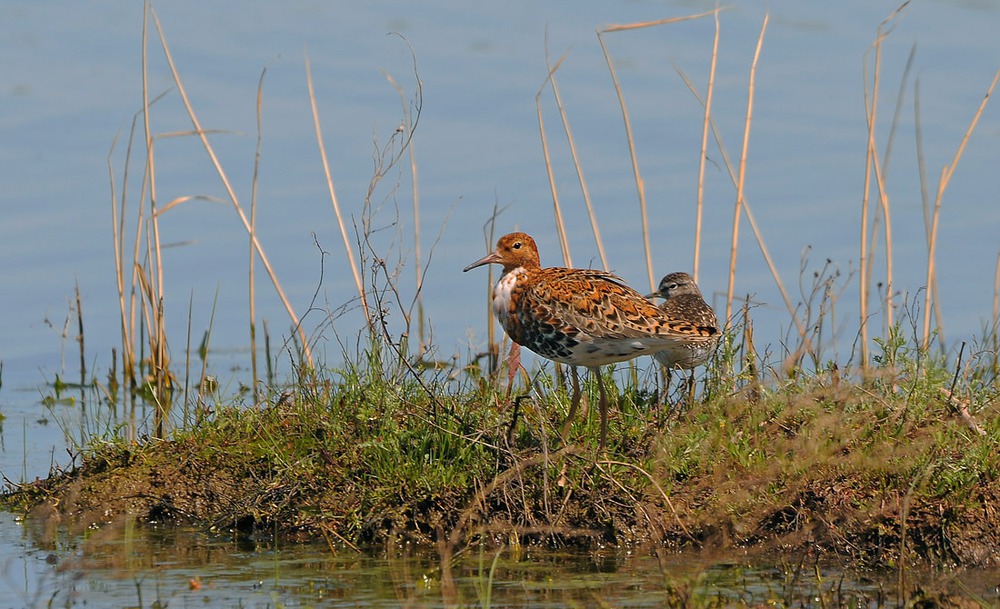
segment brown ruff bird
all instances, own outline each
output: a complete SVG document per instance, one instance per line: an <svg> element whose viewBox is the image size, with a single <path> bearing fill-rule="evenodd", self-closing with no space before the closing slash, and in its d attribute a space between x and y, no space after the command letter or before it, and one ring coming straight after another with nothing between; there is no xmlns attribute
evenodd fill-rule
<svg viewBox="0 0 1000 609"><path fill-rule="evenodd" d="M667 385L669 390L669 372L675 369L689 370L706 362L717 344L720 336L717 318L713 309L705 301L693 277L686 272L675 272L662 277L657 290L645 298L663 298L664 302L658 307L666 316L672 319L685 322L699 334L687 341L681 342L653 354L654 358L668 370ZM688 389L693 389L693 375Z"/></svg>
<svg viewBox="0 0 1000 609"><path fill-rule="evenodd" d="M600 397L601 427L600 448L605 448L607 428L607 398L599 371L599 366L665 350L679 349L683 344L703 335L705 330L682 319L672 319L615 275L594 270L553 267L542 269L535 241L525 233L515 232L500 238L493 252L466 267L464 272L492 262L503 266L503 273L493 290L493 310L504 329L513 341L543 357L574 366L581 365L588 367L597 379ZM575 391L574 399L562 433L565 437L578 405L579 398Z"/></svg>

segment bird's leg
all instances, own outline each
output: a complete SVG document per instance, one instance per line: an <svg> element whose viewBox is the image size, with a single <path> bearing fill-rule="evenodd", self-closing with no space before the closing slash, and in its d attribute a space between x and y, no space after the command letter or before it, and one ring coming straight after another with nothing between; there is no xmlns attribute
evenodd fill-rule
<svg viewBox="0 0 1000 609"><path fill-rule="evenodd" d="M597 379L600 399L601 430L600 437L599 451L603 453L606 447L606 443L608 422L608 407L607 398L600 371L598 367L590 368L591 374L596 375Z"/></svg>
<svg viewBox="0 0 1000 609"><path fill-rule="evenodd" d="M688 377L687 388L688 399L689 409L692 409L694 406L695 392L695 372L693 368L692 368Z"/></svg>
<svg viewBox="0 0 1000 609"><path fill-rule="evenodd" d="M563 426L562 435L563 444L565 444L569 435L569 430L572 422L577 412L581 399L581 393L576 365L571 365L572 384L573 390L570 410Z"/></svg>
<svg viewBox="0 0 1000 609"><path fill-rule="evenodd" d="M663 392L661 397L658 401L657 407L659 411L658 416L658 426L662 428L668 416L670 400L670 395L669 391L672 374L671 367L660 365L663 375Z"/></svg>

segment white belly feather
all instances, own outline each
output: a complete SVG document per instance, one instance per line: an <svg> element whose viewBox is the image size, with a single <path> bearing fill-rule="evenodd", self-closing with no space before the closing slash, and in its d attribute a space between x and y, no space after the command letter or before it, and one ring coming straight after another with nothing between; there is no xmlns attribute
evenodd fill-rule
<svg viewBox="0 0 1000 609"><path fill-rule="evenodd" d="M519 275L524 272L524 268L518 267L503 275L498 281L493 290L493 296L492 307L495 315L502 326L506 327L507 318L509 314L509 309L511 293L517 281Z"/></svg>

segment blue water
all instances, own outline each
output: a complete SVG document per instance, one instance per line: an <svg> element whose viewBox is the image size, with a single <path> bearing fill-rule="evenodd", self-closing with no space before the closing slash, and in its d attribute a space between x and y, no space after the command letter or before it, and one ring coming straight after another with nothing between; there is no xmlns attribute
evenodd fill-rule
<svg viewBox="0 0 1000 609"><path fill-rule="evenodd" d="M328 316L356 294L319 159L306 89L304 60L309 57L335 189L352 235L373 171L373 146L388 143L417 87L407 41L412 47L424 98L414 146L418 171L425 285L425 309L436 357L463 360L486 344L486 271L459 272L488 249L481 231L495 205L504 209L495 226L498 234L517 228L535 235L545 264L561 264L534 98L539 90L553 166L576 266L601 266L547 77L546 62L565 56L556 77L600 224L610 268L642 290L647 284L636 191L618 103L595 30L607 24L647 21L710 10L712 3L620 1L587 5L519 2L488 5L389 2L161 3L156 6L176 66L201 122L242 205L249 210L257 135L256 93L263 69L262 141L257 218L259 238L321 361L336 363L362 326L356 307L328 323ZM0 472L14 481L46 475L50 468L65 466L84 428L78 403L41 404L44 382L79 378L74 285L82 294L87 369L102 378L120 341L112 246L109 156L119 205L132 116L141 109L141 5L107 2L0 4L0 303L0 414ZM863 87L877 25L897 7L895 2L806 3L789 1L735 3L723 12L713 112L731 159L739 161L750 63L766 11L770 16L757 73L745 193L781 277L797 303L802 256L808 250L805 280L828 259L846 278L857 269L866 139ZM886 176L892 208L895 284L902 301L923 303L926 245L915 142L914 85L919 79L923 150L932 197L942 168L949 164L1000 62L999 11L993 2L916 2L904 9L883 44L877 139L884 152L908 55L915 48ZM605 35L625 95L649 207L655 277L693 265L694 209L703 110L674 70L679 67L704 92L714 31L712 19ZM190 199L161 216L168 335L174 361L184 360L189 322L195 345L212 322L214 352L209 371L224 379L247 376L247 235L229 203ZM1000 217L994 174L1000 163L1000 111L990 102L942 200L937 264L947 347L975 337L992 318ZM721 314L724 309L735 193L717 148L710 145L699 283ZM392 267L399 262L401 291L408 305L414 283L411 179L407 160L375 191L374 243ZM196 138L160 136L155 143L159 205L190 194L225 199L225 192ZM745 219L741 227L735 294L754 296L757 343L775 345L787 334L791 321ZM150 93L166 93L150 114L154 134L186 132L191 129L152 25L148 44ZM839 340L827 347L830 356L849 358L857 329L857 276L853 275L838 301ZM257 318L268 322L276 350L290 333L287 316L257 263ZM131 214L138 208L143 157L133 153L127 200ZM884 244L876 252L875 281L885 280ZM390 307L394 333L405 329L399 308ZM885 322L874 298L873 334ZM124 239L130 251L135 215ZM385 75L403 87L402 101Z"/></svg>

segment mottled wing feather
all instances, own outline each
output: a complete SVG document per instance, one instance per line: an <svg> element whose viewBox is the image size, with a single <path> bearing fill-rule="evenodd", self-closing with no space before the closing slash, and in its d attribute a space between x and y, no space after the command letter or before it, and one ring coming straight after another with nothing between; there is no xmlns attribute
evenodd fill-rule
<svg viewBox="0 0 1000 609"><path fill-rule="evenodd" d="M682 319L672 319L613 274L594 270L566 269L549 268L533 279L533 287L525 296L531 309L538 318L545 319L555 326L571 326L593 338L604 339L659 339L669 344L699 336L708 336L717 331L700 328Z"/></svg>

